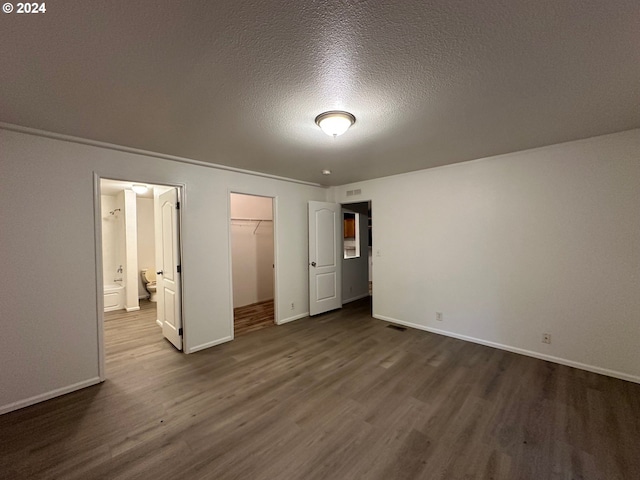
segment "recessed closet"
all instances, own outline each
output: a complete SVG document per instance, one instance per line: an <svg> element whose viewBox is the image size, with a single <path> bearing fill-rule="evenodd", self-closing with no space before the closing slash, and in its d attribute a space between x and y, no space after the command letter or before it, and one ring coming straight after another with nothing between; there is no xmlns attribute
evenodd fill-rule
<svg viewBox="0 0 640 480"><path fill-rule="evenodd" d="M234 336L240 335L274 325L274 238L273 199L269 197L230 193L230 214L232 278L234 317Z"/></svg>

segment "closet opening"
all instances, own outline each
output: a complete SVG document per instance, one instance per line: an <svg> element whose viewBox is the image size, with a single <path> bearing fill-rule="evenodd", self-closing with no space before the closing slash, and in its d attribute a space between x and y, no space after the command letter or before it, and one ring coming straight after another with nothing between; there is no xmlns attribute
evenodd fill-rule
<svg viewBox="0 0 640 480"><path fill-rule="evenodd" d="M230 226L232 277L234 323L233 323L234 337L251 333L275 325L275 259L274 224L274 201L272 197L235 193L230 193Z"/></svg>

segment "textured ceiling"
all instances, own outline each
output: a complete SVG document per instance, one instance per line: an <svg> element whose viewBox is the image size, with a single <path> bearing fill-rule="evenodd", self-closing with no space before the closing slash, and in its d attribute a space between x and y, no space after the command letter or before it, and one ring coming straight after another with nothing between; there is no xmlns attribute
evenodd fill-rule
<svg viewBox="0 0 640 480"><path fill-rule="evenodd" d="M218 0L209 2L157 1L120 1L98 2L60 0L47 3L46 14L0 14L0 121L105 142L330 185L335 185L640 127L640 2L636 0L530 0L264 1ZM323 134L313 122L316 115L331 108L349 110L358 120L344 136L334 139ZM320 174L325 167L334 171L330 177Z"/></svg>

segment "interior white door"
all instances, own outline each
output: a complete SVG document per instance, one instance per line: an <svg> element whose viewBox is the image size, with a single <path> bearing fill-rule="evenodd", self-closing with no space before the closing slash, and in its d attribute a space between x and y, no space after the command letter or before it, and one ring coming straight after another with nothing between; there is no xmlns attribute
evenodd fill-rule
<svg viewBox="0 0 640 480"><path fill-rule="evenodd" d="M178 188L172 188L159 196L160 214L160 263L157 272L158 312L163 334L178 350L182 350L181 288L180 269L179 217Z"/></svg>
<svg viewBox="0 0 640 480"><path fill-rule="evenodd" d="M341 251L342 235L341 206L338 204L310 201L308 206L309 212L308 216L309 242L309 301L310 315L315 315L342 307L341 294Z"/></svg>

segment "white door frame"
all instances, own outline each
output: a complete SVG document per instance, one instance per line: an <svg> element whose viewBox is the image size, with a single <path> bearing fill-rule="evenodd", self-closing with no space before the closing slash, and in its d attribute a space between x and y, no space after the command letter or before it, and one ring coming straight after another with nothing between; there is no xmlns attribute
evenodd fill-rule
<svg viewBox="0 0 640 480"><path fill-rule="evenodd" d="M279 288L278 273L278 209L278 197L275 193L260 192L253 190L238 188L229 188L227 192L227 217L228 239L228 248L229 284L230 288L229 292L230 324L231 340L235 339L234 322L233 289L232 258L232 244L231 221L231 194L237 194L262 197L271 198L272 202L273 230L274 254L274 323L280 326L278 312L278 292Z"/></svg>
<svg viewBox="0 0 640 480"><path fill-rule="evenodd" d="M98 358L98 368L99 378L101 382L106 379L105 362L104 325L104 289L103 274L102 251L103 247L102 242L101 186L100 181L104 179L140 184L163 186L177 188L182 211L180 216L178 226L180 241L180 255L182 259L182 216L186 202L186 185L181 183L170 184L170 183L128 178L117 178L107 175L101 175L94 171L93 176L94 206L94 229L95 251L96 290L97 326ZM184 313L183 301L181 301L182 314L183 338L183 346L186 336L187 329ZM180 295L183 300L185 279L184 272L181 277L181 286Z"/></svg>

